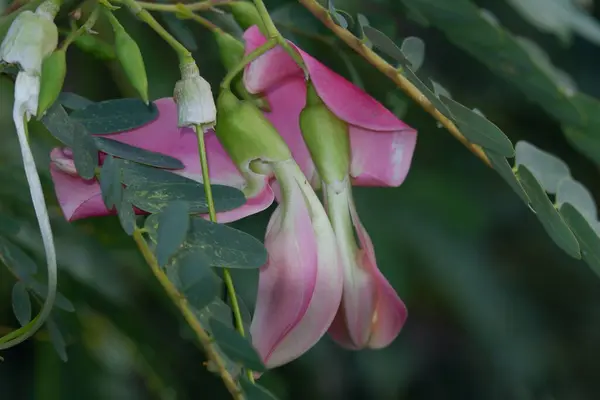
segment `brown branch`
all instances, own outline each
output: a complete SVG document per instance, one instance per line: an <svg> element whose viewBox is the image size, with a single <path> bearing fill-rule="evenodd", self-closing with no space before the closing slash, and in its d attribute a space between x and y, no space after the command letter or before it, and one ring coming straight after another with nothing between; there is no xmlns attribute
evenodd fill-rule
<svg viewBox="0 0 600 400"><path fill-rule="evenodd" d="M418 89L402 74L393 66L388 63L381 57L365 45L362 41L347 30L338 25L334 22L327 9L318 4L316 0L298 0L302 5L318 19L338 37L367 61L390 79L402 90L438 121L458 140L485 163L491 167L490 161L481 147L470 142L466 138L452 121L443 115L427 98L422 92Z"/></svg>

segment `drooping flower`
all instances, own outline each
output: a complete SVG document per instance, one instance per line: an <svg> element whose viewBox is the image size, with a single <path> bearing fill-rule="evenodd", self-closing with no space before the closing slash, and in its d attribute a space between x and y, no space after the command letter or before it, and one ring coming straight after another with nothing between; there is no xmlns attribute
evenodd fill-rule
<svg viewBox="0 0 600 400"><path fill-rule="evenodd" d="M281 133L303 171L315 187L323 186L328 216L335 232L344 271L344 291L339 311L329 331L330 335L343 346L354 349L367 347L380 348L389 345L399 333L407 317L406 307L377 267L373 245L357 214L351 192L351 184L366 186L399 186L406 177L416 142L416 131L406 125L374 99L297 48L305 63L311 79L308 89L302 72L289 55L279 48L275 48L259 58L247 67L244 80L251 93L264 93L272 105L272 112L266 114ZM245 33L248 53L266 41L254 26Z"/></svg>
<svg viewBox="0 0 600 400"><path fill-rule="evenodd" d="M278 133L252 102L239 100L229 91L223 90L217 101L218 112L217 135L241 172L250 181L266 176L275 178L273 185L276 189L279 204L269 222L265 242L269 257L267 264L261 267L256 307L251 326L252 341L267 367L273 368L291 361L310 349L327 331L337 312L341 299L343 283L334 232L321 203Z"/></svg>
<svg viewBox="0 0 600 400"><path fill-rule="evenodd" d="M178 117L177 106L171 97L155 101L159 114L155 120L141 127L121 133L110 135L111 139L147 150L164 154L177 158L185 165L185 169L172 171L175 173L202 183L202 171L199 159L196 134L189 128L178 129ZM51 173L59 203L67 220L71 221L89 217L114 214L115 210L108 210L103 202L99 183L96 179L85 180L76 174L71 149L54 149L51 154ZM273 203L274 195L267 183L268 178L264 177L263 181L250 190L247 186L246 182L228 156L212 131L205 134L211 183L231 186L244 191L247 199L243 206L233 210L217 213L217 221L223 223L230 222L261 211L269 207Z"/></svg>

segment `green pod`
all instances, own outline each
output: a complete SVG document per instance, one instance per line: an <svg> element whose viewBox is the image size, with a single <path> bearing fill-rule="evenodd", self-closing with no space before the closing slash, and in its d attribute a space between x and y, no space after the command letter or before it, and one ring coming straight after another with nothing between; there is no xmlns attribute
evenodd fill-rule
<svg viewBox="0 0 600 400"><path fill-rule="evenodd" d="M263 35L267 35L267 31L264 25L264 23L254 4L250 2L244 1L235 1L230 4L231 12L234 18L239 25L245 30L254 25L257 25L259 29L263 34Z"/></svg>
<svg viewBox="0 0 600 400"><path fill-rule="evenodd" d="M239 65L244 56L245 49L243 43L228 33L221 31L214 32L215 39L219 48L219 53L221 61L226 70L230 71ZM271 111L270 105L266 98L249 93L243 83L243 79L240 77L236 77L233 82L232 85L237 95L244 99L252 102L263 111Z"/></svg>
<svg viewBox="0 0 600 400"><path fill-rule="evenodd" d="M140 49L135 41L125 30L113 14L109 12L108 15L115 34L115 50L116 56L124 70L125 73L134 89L138 92L143 101L147 104L149 103L147 75L143 58Z"/></svg>
<svg viewBox="0 0 600 400"><path fill-rule="evenodd" d="M42 64L42 69L38 104L37 117L40 118L43 116L47 109L51 107L58 97L62 89L66 74L67 67L66 58L66 51L63 49L58 49L45 59Z"/></svg>
<svg viewBox="0 0 600 400"><path fill-rule="evenodd" d="M100 60L107 61L111 61L116 59L116 56L114 48L106 42L92 35L86 34L78 37L74 40L74 44L83 51L88 53Z"/></svg>
<svg viewBox="0 0 600 400"><path fill-rule="evenodd" d="M349 129L347 123L339 119L322 101L311 83L309 83L307 89L307 98L306 105L300 115L300 126L304 140L309 150L311 157L317 168L318 173L326 183L331 183L344 180L349 173L350 159L350 148Z"/></svg>
<svg viewBox="0 0 600 400"><path fill-rule="evenodd" d="M217 100L217 116L216 133L221 143L235 163L241 170L246 170L250 162L254 160L261 160L267 162L283 161L291 158L291 154L287 146L275 128L252 102L239 100L230 90L223 89Z"/></svg>

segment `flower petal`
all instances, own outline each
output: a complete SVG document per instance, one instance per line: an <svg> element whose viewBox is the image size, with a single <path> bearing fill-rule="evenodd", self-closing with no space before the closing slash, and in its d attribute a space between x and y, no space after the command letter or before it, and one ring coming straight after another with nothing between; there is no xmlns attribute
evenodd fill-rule
<svg viewBox="0 0 600 400"><path fill-rule="evenodd" d="M368 130L355 126L350 126L351 158L350 174L353 179L353 184L359 186L385 186L396 187L403 183L408 173L416 144L416 133L412 130L403 130L383 133Z"/></svg>

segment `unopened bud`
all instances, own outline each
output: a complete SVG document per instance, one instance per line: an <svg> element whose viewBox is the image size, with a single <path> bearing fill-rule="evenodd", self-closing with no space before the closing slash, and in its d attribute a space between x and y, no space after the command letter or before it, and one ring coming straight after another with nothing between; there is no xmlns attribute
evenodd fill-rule
<svg viewBox="0 0 600 400"><path fill-rule="evenodd" d="M204 128L210 128L214 127L216 119L216 108L210 85L205 79L200 76L198 68L193 61L180 65L182 78L176 83L174 91L174 99L177 104L178 112L178 125L181 127L186 127L198 125Z"/></svg>
<svg viewBox="0 0 600 400"><path fill-rule="evenodd" d="M78 176L74 162L71 150L67 148L63 149L59 148L56 148L51 151L50 156L51 163L57 168L61 171L66 173L72 176Z"/></svg>

